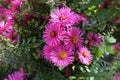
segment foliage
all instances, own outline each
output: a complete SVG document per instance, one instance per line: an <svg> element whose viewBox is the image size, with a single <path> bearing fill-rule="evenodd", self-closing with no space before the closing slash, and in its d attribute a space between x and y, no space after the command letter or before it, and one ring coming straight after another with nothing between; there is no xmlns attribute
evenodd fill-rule
<svg viewBox="0 0 120 80"><path fill-rule="evenodd" d="M24 2L21 6L19 10L19 14L15 14L15 23L14 27L13 27L19 36L19 37L16 43L12 44L8 41L2 37L0 37L1 38L0 47L0 71L1 79L5 78L7 75L15 71L15 70L19 70L22 66L24 68L26 75L26 80L78 80L104 80L108 79L115 80L114 75L117 71L118 73L120 69L120 55L119 51L115 51L114 44L115 44L120 42L119 38L120 24L115 22L116 20L119 16L120 12L120 8L115 9L116 3L119 1L115 0L113 1L107 5L107 7L100 8L99 5L103 4L106 0L24 0ZM83 37L86 38L87 34L91 32L97 33L101 35L103 39L103 43L97 47L96 46L92 46L92 47L89 45L87 39L84 43L90 50L93 56L93 60L91 64L90 65L86 65L79 63L78 64L79 60L77 59L70 65L66 67L57 67L45 60L43 56L43 47L45 44L43 40L43 32L45 29L45 27L49 21L50 14L56 7L60 7L62 6L66 6L70 8L77 13L84 13L87 18L88 16L88 18L90 22L87 24L83 22L79 24L80 28L83 33ZM66 68L70 68L71 71L70 76L65 76L65 72L64 72ZM0 1L0 5L3 5L7 7L10 5L6 3L6 4L2 1ZM29 17L28 13L32 15L30 15L30 20L27 20L26 15ZM44 16L46 17L48 18L44 18ZM2 19L1 16L0 19Z"/></svg>

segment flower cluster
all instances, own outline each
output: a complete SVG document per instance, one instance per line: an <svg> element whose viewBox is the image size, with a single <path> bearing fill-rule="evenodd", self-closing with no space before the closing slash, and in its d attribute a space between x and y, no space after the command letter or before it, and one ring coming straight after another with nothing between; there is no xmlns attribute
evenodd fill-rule
<svg viewBox="0 0 120 80"><path fill-rule="evenodd" d="M90 46L98 46L103 43L101 42L103 41L101 36L98 34L94 34L93 32L89 32L87 35L87 39L89 43Z"/></svg>
<svg viewBox="0 0 120 80"><path fill-rule="evenodd" d="M43 37L44 41L46 44L43 49L43 55L45 59L57 66L65 67L71 64L72 64L75 59L75 53L77 53L79 59L82 64L90 65L89 64L91 63L92 59L92 55L89 49L83 45L83 43L84 41L82 36L83 34L80 28L81 27L76 27L78 23L84 22L87 23L89 22L87 18L82 14L78 14L73 11L70 8L64 7L60 8L56 8L50 15L50 17L49 24L45 27L45 31L43 33ZM95 44L97 44L96 42Z"/></svg>
<svg viewBox="0 0 120 80"><path fill-rule="evenodd" d="M24 80L25 78L25 74L23 68L21 68L20 71L16 71L13 73L8 75L8 78L3 79L5 80Z"/></svg>
<svg viewBox="0 0 120 80"><path fill-rule="evenodd" d="M0 42L2 42L2 46L0 43L0 76L1 74L0 80L28 80L26 79L49 80L59 79L63 80L68 79L72 80L83 79L88 80L91 75L95 80L99 78L95 76L102 76L104 79L109 80L113 79L120 80L120 73L116 73L119 69L119 65L118 61L120 56L120 46L119 31L120 31L119 27L120 23L119 10L119 5L118 1L108 0L101 0L97 3L93 0L82 1L76 0L77 1L71 0L46 0L48 1L42 0L2 0L0 3ZM18 71L12 71L22 67L26 70L21 69ZM110 75L105 75L107 71ZM8 76L5 75L8 74Z"/></svg>
<svg viewBox="0 0 120 80"><path fill-rule="evenodd" d="M120 51L120 44L116 43L115 45L114 43L114 47L116 51Z"/></svg>
<svg viewBox="0 0 120 80"><path fill-rule="evenodd" d="M18 11L18 10L21 5L23 1L24 0L4 0L4 2L9 3L10 3L9 6L10 4L10 8L5 8L4 6L0 6L0 33L1 37L3 37L7 39L10 43L15 43L18 38L18 35L15 31L13 25L14 27L15 21L14 15L19 12Z"/></svg>
<svg viewBox="0 0 120 80"><path fill-rule="evenodd" d="M120 19L119 17L116 21L116 23L120 23Z"/></svg>
<svg viewBox="0 0 120 80"><path fill-rule="evenodd" d="M120 72L115 74L115 78L116 80L120 80Z"/></svg>
<svg viewBox="0 0 120 80"><path fill-rule="evenodd" d="M113 0L105 0L104 3L99 5L99 8L107 8L108 6L112 1Z"/></svg>

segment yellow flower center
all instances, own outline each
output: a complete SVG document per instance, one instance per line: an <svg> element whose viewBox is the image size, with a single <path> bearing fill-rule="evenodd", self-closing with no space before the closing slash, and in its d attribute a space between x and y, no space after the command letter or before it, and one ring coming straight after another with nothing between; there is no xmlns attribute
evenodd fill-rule
<svg viewBox="0 0 120 80"><path fill-rule="evenodd" d="M59 55L60 60L61 59L64 59L68 57L66 56L68 56L66 52L62 51L64 52L60 52Z"/></svg>
<svg viewBox="0 0 120 80"><path fill-rule="evenodd" d="M77 43L78 41L78 37L77 36L73 36L72 39L72 40L73 43Z"/></svg>
<svg viewBox="0 0 120 80"><path fill-rule="evenodd" d="M51 31L50 34L51 37L55 37L56 36L56 32L55 31Z"/></svg>
<svg viewBox="0 0 120 80"><path fill-rule="evenodd" d="M61 20L65 20L66 18L67 17L63 15L59 18L61 18Z"/></svg>
<svg viewBox="0 0 120 80"><path fill-rule="evenodd" d="M83 55L84 57L88 57L88 53L86 52L84 52Z"/></svg>

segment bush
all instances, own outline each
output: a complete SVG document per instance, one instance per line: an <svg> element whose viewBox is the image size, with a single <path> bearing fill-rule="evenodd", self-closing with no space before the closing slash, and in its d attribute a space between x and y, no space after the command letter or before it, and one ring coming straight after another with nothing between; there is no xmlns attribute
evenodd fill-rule
<svg viewBox="0 0 120 80"><path fill-rule="evenodd" d="M119 74L120 68L120 52L119 54L120 48L119 30L120 24L120 2L117 0L60 0L2 0L0 3L0 61L0 70L1 80L57 80L114 80L119 80L120 76Z"/></svg>

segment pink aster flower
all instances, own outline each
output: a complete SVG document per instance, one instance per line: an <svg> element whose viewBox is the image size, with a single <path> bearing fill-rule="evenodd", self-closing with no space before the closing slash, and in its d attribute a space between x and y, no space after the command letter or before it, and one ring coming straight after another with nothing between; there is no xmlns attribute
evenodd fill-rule
<svg viewBox="0 0 120 80"><path fill-rule="evenodd" d="M5 21L1 20L0 21L0 34L4 36L9 32L14 29L13 28L12 26L5 23Z"/></svg>
<svg viewBox="0 0 120 80"><path fill-rule="evenodd" d="M22 4L23 2L23 0L12 0L11 3L11 9L13 12L17 12L17 11Z"/></svg>
<svg viewBox="0 0 120 80"><path fill-rule="evenodd" d="M84 64L88 65L91 64L92 58L92 56L89 50L85 47L81 47L77 52L81 63Z"/></svg>
<svg viewBox="0 0 120 80"><path fill-rule="evenodd" d="M71 69L69 67L64 70L64 74L67 78L68 77L71 75Z"/></svg>
<svg viewBox="0 0 120 80"><path fill-rule="evenodd" d="M120 51L120 44L114 44L114 46L115 50Z"/></svg>
<svg viewBox="0 0 120 80"><path fill-rule="evenodd" d="M57 23L55 22L62 24L64 26L69 26L73 25L76 21L76 17L73 11L72 12L70 8L66 8L64 7L59 9L58 8L54 10L55 11L51 13L50 16L51 17L50 22L52 22Z"/></svg>
<svg viewBox="0 0 120 80"><path fill-rule="evenodd" d="M15 24L14 15L14 13L10 10L5 10L5 15L6 23L10 25L11 25Z"/></svg>
<svg viewBox="0 0 120 80"><path fill-rule="evenodd" d="M3 2L10 3L11 0L2 0L5 1Z"/></svg>
<svg viewBox="0 0 120 80"><path fill-rule="evenodd" d="M4 26L5 24L4 20L0 20L0 28Z"/></svg>
<svg viewBox="0 0 120 80"><path fill-rule="evenodd" d="M3 27L4 29L5 22L2 20L0 20L0 34L2 34L4 30Z"/></svg>
<svg viewBox="0 0 120 80"><path fill-rule="evenodd" d="M64 44L71 47L73 49L76 47L77 48L81 46L83 41L82 34L80 29L76 27L72 27L71 29L67 31L66 35L64 37Z"/></svg>
<svg viewBox="0 0 120 80"><path fill-rule="evenodd" d="M12 31L13 31L13 26L9 25L10 24L5 24L4 29L6 33L8 33Z"/></svg>
<svg viewBox="0 0 120 80"><path fill-rule="evenodd" d="M120 19L119 17L116 21L116 23L120 23Z"/></svg>
<svg viewBox="0 0 120 80"><path fill-rule="evenodd" d="M107 4L109 4L113 1L111 0L106 0L105 3Z"/></svg>
<svg viewBox="0 0 120 80"><path fill-rule="evenodd" d="M22 70L20 71L16 71L13 73L8 75L8 77L3 80L24 80L25 76L24 78L25 74Z"/></svg>
<svg viewBox="0 0 120 80"><path fill-rule="evenodd" d="M6 8L4 6L0 6L0 16L3 16Z"/></svg>
<svg viewBox="0 0 120 80"><path fill-rule="evenodd" d="M76 12L76 17L77 21L76 22L78 23L83 22L87 24L89 23L88 17L87 19L84 14L77 14Z"/></svg>
<svg viewBox="0 0 120 80"><path fill-rule="evenodd" d="M120 72L116 74L115 73L115 78L116 80L120 80Z"/></svg>
<svg viewBox="0 0 120 80"><path fill-rule="evenodd" d="M0 34L4 36L5 36L14 29L13 28L11 25L9 25L5 24L4 26L0 27Z"/></svg>
<svg viewBox="0 0 120 80"><path fill-rule="evenodd" d="M5 36L7 34L6 29L4 24L0 26L0 35ZM0 23L1 25L1 21Z"/></svg>
<svg viewBox="0 0 120 80"><path fill-rule="evenodd" d="M12 44L15 44L13 43L17 42L18 38L18 34L13 30L7 34L6 37L7 39L8 37L8 41Z"/></svg>
<svg viewBox="0 0 120 80"><path fill-rule="evenodd" d="M97 34L93 34L93 32L89 32L87 35L87 39L89 43L90 46L100 46L98 45L102 44L102 37L101 36Z"/></svg>
<svg viewBox="0 0 120 80"><path fill-rule="evenodd" d="M105 0L103 4L99 4L98 7L101 8L107 8L108 6L112 1L113 0Z"/></svg>
<svg viewBox="0 0 120 80"><path fill-rule="evenodd" d="M60 44L60 40L62 39L62 29L60 28L60 24L56 24L52 23L52 24L47 25L43 35L44 42L48 45L51 46L56 46Z"/></svg>
<svg viewBox="0 0 120 80"><path fill-rule="evenodd" d="M72 63L74 60L73 54L74 54L72 50L68 48L67 48L64 46L58 46L56 49L51 52L51 57L50 57L53 64L54 62L54 65L58 66L65 67L71 64L72 64Z"/></svg>
<svg viewBox="0 0 120 80"><path fill-rule="evenodd" d="M11 25L5 24L6 23L2 20L0 20L0 35L4 36L5 37L9 40L10 43L15 43L17 41L18 37L18 35L15 31Z"/></svg>
<svg viewBox="0 0 120 80"><path fill-rule="evenodd" d="M54 49L54 48L47 45L46 44L43 48L43 54L44 58L48 61L51 62L50 55L51 55L51 51L55 50Z"/></svg>

